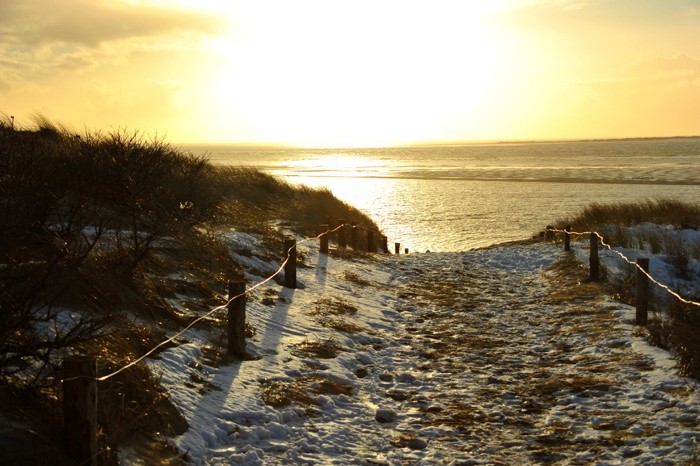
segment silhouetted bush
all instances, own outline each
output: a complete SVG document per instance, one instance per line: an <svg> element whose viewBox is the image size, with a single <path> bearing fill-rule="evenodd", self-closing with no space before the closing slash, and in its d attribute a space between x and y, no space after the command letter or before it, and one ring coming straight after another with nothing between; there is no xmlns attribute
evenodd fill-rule
<svg viewBox="0 0 700 466"><path fill-rule="evenodd" d="M376 229L371 219L333 196L329 191L295 186L256 169L213 165L205 158L177 150L159 139L149 139L137 132L118 131L78 135L37 115L34 129L16 129L6 117L0 121L0 319L0 376L28 367L37 360L50 361L50 353L91 338L108 314L128 306L149 310L150 315L167 314L167 305L146 276L144 265L159 242L175 240L181 248L194 244L210 244L196 226L237 225L269 231L270 221L284 219L301 234L315 234L319 225L342 217ZM82 311L81 317L75 326L50 340L39 329L60 318L65 309ZM217 266L236 274L235 266L218 260Z"/></svg>
<svg viewBox="0 0 700 466"><path fill-rule="evenodd" d="M124 131L78 135L37 115L32 130L17 128L0 115L0 384L24 388L52 410L37 408L37 412L59 411L57 398L46 394L56 381L62 354L81 352L99 356L101 371L117 369L162 342L166 331L176 329L222 302L228 280L245 278L216 232L234 226L274 233L270 222L284 219L290 227L304 234L313 233L326 217L354 219L373 226L371 220L325 191L292 186L282 180L255 169L214 166L206 158L184 153L159 140ZM143 364L128 369L101 385L100 422L119 427L103 434L106 445L114 445L138 432L182 433L187 426ZM188 300L186 309L175 309L168 299ZM55 415L45 421L57 423Z"/></svg>

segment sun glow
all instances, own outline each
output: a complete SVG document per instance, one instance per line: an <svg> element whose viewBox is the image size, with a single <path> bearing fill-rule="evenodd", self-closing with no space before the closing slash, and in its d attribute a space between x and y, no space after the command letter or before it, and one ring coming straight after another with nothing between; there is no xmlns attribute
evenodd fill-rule
<svg viewBox="0 0 700 466"><path fill-rule="evenodd" d="M673 2L608 2L587 0L84 0L31 0L3 3L0 48L4 71L0 75L0 112L16 115L16 125L28 126L37 112L71 127L108 131L114 128L136 128L150 135L162 135L174 143L288 144L336 148L438 142L679 136L699 134L700 106L688 104L700 101L700 42L699 13L692 0Z"/></svg>
<svg viewBox="0 0 700 466"><path fill-rule="evenodd" d="M483 8L454 2L419 7L407 2L355 2L351 6L337 2L274 2L274 16L269 2L251 2L230 12L236 22L229 35L215 44L222 58L210 79L209 93L220 102L219 112L246 115L248 127L253 139L315 147L366 147L433 139L457 120L484 112L482 101L499 70L498 54L502 45L499 32L483 13Z"/></svg>

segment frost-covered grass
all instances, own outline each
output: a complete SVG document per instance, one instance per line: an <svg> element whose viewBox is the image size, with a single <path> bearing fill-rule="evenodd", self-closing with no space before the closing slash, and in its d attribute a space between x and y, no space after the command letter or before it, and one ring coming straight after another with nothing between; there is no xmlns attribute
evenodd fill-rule
<svg viewBox="0 0 700 466"><path fill-rule="evenodd" d="M601 234L604 242L623 254L633 263L640 257L649 257L651 275L687 300L700 302L700 234L700 205L667 199L634 204L594 205L587 208L577 217L560 222L558 226L571 225L575 231L596 231ZM651 284L651 318L646 330L649 339L655 344L674 352L678 358L682 373L700 379L700 341L697 337L700 332L700 307L684 303L661 288ZM617 293L624 302L634 304L635 281L635 268L616 255L604 251L609 260L605 268L608 280L615 284Z"/></svg>
<svg viewBox="0 0 700 466"><path fill-rule="evenodd" d="M610 204L593 203L583 209L580 213L571 218L560 221L558 225L562 227L569 225L575 230L594 229L604 225L617 225L630 227L644 223L650 223L660 225L671 225L679 229L690 229L697 230L700 226L700 204L674 199L651 199L643 202Z"/></svg>

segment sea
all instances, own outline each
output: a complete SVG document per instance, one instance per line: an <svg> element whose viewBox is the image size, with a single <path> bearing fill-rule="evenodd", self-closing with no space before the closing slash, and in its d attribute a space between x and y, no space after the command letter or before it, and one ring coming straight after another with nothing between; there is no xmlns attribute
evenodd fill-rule
<svg viewBox="0 0 700 466"><path fill-rule="evenodd" d="M389 244L400 243L401 250L412 252L464 251L532 237L553 223L570 218L592 203L608 204L672 198L690 202L700 202L700 138L648 139L436 145L385 148L331 149L188 144L180 147L194 155L206 155L212 163L258 168L295 184L327 188L337 197L367 213L388 238Z"/></svg>

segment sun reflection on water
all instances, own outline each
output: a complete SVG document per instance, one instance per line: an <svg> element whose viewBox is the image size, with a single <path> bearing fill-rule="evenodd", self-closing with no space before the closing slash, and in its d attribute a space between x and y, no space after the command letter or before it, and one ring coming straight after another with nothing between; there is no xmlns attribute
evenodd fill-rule
<svg viewBox="0 0 700 466"><path fill-rule="evenodd" d="M284 176L302 176L306 175L320 177L372 177L385 176L398 166L397 162L382 158L373 158L349 155L344 153L330 153L318 157L290 160L278 169L280 174Z"/></svg>

